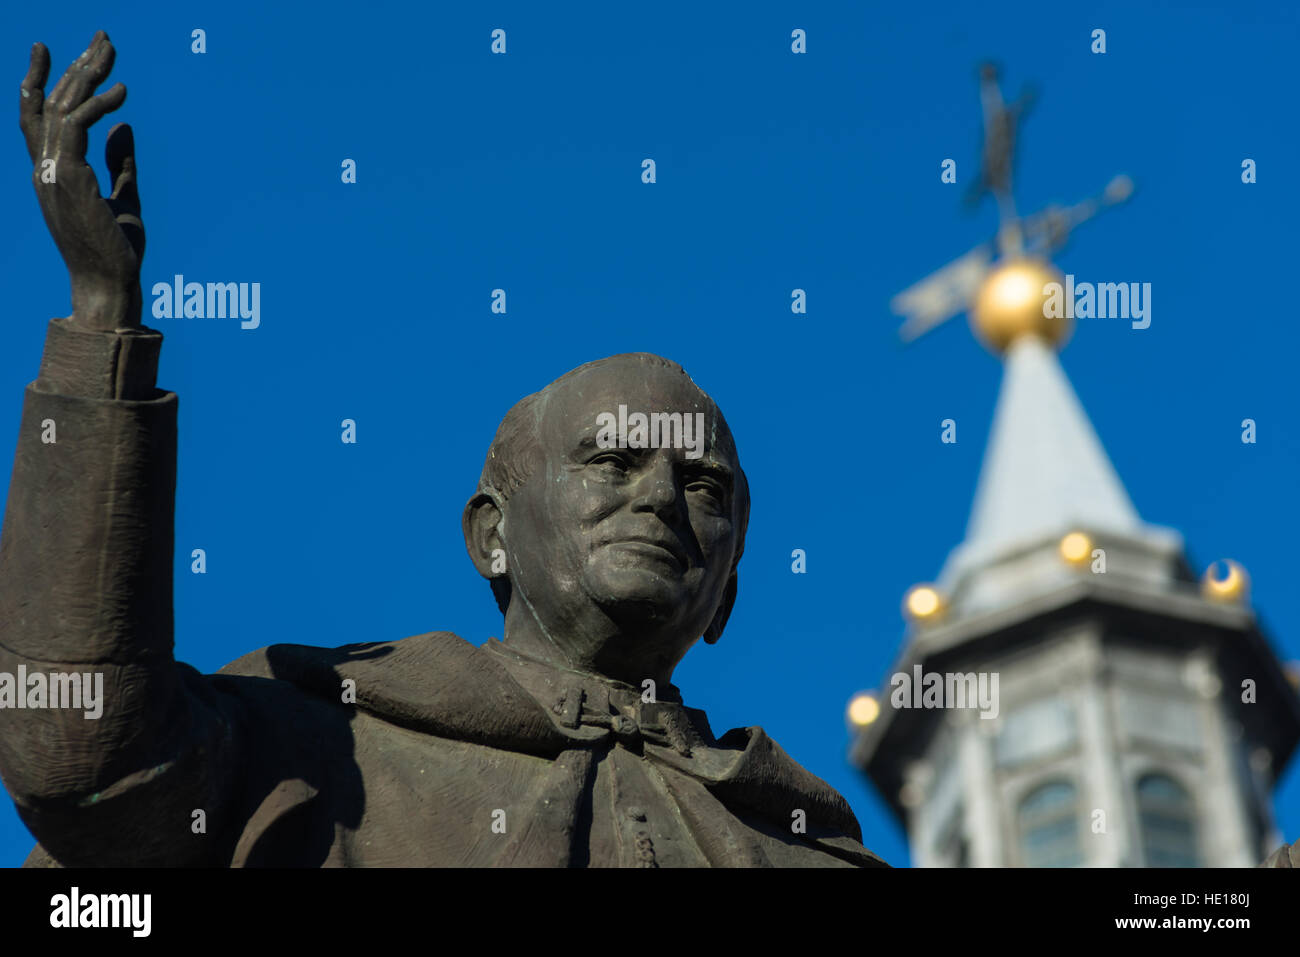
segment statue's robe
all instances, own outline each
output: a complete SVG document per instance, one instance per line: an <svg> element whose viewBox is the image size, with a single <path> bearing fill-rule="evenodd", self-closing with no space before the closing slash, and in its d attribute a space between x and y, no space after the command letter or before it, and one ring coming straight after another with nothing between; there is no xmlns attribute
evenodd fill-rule
<svg viewBox="0 0 1300 957"><path fill-rule="evenodd" d="M645 703L637 691L517 658L495 640L480 650L451 634L435 633L398 641L328 649L282 644L254 652L212 676L188 676L228 727L217 761L234 772L226 783L229 800L207 816L207 828L225 835L219 841L191 833L191 809L182 794L163 802L144 824L177 844L207 848L199 859L221 865L361 866L490 865L557 866L763 866L874 865L880 862L860 845L859 825L841 796L786 756L759 728L737 730L715 741L702 713L675 702ZM143 835L123 845L123 832L76 828L63 862L131 861L144 839L167 858L166 843ZM47 863L52 857L39 847L29 863ZM71 835L61 832L53 848L68 843ZM130 787L114 800L132 802Z"/></svg>
<svg viewBox="0 0 1300 957"><path fill-rule="evenodd" d="M152 388L140 399L119 398L131 354L157 357L157 334L79 333L53 321L40 377L27 391L0 547L0 670L102 672L106 701L98 721L73 710L0 708L0 777L38 843L29 865L282 866L466 865L725 866L880 865L861 845L859 826L842 796L794 762L757 727L714 738L702 713L684 706L673 688L661 688L659 702L642 702L640 690L522 658L494 640L479 649L446 632L330 650L286 643L262 649L207 677L172 659L172 565L177 399ZM72 369L105 369L101 398Z"/></svg>

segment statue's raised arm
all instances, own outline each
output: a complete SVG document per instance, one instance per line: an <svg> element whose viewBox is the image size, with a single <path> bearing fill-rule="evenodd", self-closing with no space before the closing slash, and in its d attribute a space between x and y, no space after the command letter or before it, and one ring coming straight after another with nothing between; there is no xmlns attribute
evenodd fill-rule
<svg viewBox="0 0 1300 957"><path fill-rule="evenodd" d="M72 316L50 320L39 377L27 389L0 543L0 778L44 850L37 857L66 865L210 863L217 840L190 827L192 810L220 819L228 767L239 741L205 683L192 669L174 662L172 652L172 567L176 450L176 396L153 387L162 335L140 326L140 265L144 247L131 128L119 124L108 136L107 155L113 190L106 200L85 157L88 127L126 100L122 83L94 96L113 65L114 49L102 31L46 96L50 53L38 42L20 92L20 124L33 165L33 181L46 224L70 272Z"/></svg>

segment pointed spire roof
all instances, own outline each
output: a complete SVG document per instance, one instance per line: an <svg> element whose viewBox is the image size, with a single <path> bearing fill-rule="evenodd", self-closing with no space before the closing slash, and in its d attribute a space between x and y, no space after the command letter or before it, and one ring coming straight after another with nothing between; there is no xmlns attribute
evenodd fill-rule
<svg viewBox="0 0 1300 957"><path fill-rule="evenodd" d="M1049 547L1054 551L1061 538L1072 531L1085 531L1095 543L1116 542L1158 558L1157 567L1124 567L1144 579L1168 579L1170 558L1181 553L1181 540L1176 532L1143 524L1058 360L1054 348L1035 335L1023 335L1010 344L1004 355L1004 377L964 544L952 552L940 580L956 611L972 611L1013 600L1067 572L1053 556L1039 556L1031 566L1020 559Z"/></svg>
<svg viewBox="0 0 1300 957"><path fill-rule="evenodd" d="M1054 350L1036 336L1021 336L1006 353L1003 383L965 540L990 548L1060 529L1072 522L1085 523L1099 530L1133 532L1140 524L1139 516L1056 357Z"/></svg>

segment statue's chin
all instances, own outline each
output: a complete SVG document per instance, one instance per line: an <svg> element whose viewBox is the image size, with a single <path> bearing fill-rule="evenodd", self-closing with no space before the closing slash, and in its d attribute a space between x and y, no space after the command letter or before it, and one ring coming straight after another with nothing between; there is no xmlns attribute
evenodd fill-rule
<svg viewBox="0 0 1300 957"><path fill-rule="evenodd" d="M692 597L684 581L666 576L661 569L624 567L590 569L585 583L589 594L606 614L619 625L630 631L637 631L639 627L657 630L679 615Z"/></svg>

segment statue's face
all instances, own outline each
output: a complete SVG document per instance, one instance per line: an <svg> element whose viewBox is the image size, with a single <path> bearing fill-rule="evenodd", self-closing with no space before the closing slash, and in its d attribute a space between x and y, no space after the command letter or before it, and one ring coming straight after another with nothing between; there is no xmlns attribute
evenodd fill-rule
<svg viewBox="0 0 1300 957"><path fill-rule="evenodd" d="M581 645L593 635L615 633L587 655L606 674L626 673L625 663L668 672L705 631L721 603L736 553L739 518L735 490L738 464L732 440L714 405L679 372L632 360L620 360L604 364L563 382L550 396L540 430L542 460L508 502L505 527L514 588L523 592L542 626L557 644ZM693 448L601 448L599 414L618 416L620 404L631 413L681 413L683 419L702 412L704 427Z"/></svg>

